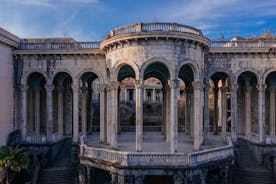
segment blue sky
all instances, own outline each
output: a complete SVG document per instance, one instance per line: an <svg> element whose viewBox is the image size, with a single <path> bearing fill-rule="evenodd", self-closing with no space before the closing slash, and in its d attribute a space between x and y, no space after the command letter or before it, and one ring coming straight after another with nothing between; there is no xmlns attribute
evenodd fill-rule
<svg viewBox="0 0 276 184"><path fill-rule="evenodd" d="M185 24L196 27L202 30L205 36L213 40L219 38L222 32L227 40L237 35L247 37L261 34L263 30L271 30L276 32L276 0L177 0L0 0L0 26L22 38L60 37L72 37L79 41L97 41L103 39L108 31L119 26L140 22L152 22L156 21L163 22L175 22Z"/></svg>

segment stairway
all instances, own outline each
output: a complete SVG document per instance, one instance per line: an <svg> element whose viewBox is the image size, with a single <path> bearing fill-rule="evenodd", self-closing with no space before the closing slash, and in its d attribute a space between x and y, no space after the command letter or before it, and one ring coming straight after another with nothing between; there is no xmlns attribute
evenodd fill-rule
<svg viewBox="0 0 276 184"><path fill-rule="evenodd" d="M244 141L239 141L240 149L240 158L239 167L237 171L237 175L238 177L236 179L238 184L276 184L276 182L273 175L271 171L264 166L260 165L253 156L253 155Z"/></svg>
<svg viewBox="0 0 276 184"><path fill-rule="evenodd" d="M57 157L56 161L55 162L52 166L45 168L40 171L39 180L38 184L75 184L77 183L78 171L76 167L72 165L71 161L70 160L70 156L71 152L68 150L71 150L71 142L70 144L66 144L62 149L62 150Z"/></svg>

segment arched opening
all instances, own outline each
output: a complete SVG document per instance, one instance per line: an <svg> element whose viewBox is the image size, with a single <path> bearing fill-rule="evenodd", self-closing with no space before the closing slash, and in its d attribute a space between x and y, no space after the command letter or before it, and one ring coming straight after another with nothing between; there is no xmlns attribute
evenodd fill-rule
<svg viewBox="0 0 276 184"><path fill-rule="evenodd" d="M223 137L226 134L231 132L231 81L229 75L223 72L216 72L210 77L209 84L209 90L208 97L209 105L208 103L209 115L209 131L214 133L212 134L216 135L221 134Z"/></svg>
<svg viewBox="0 0 276 184"><path fill-rule="evenodd" d="M276 125L275 116L276 111L275 113L276 106L275 108L276 101L275 103L276 97L275 99L276 85L276 71L272 71L274 72L269 73L266 78L265 83L267 87L266 89L265 100L265 133L268 135L270 135L272 143L276 144L275 133L275 123Z"/></svg>
<svg viewBox="0 0 276 184"><path fill-rule="evenodd" d="M45 88L46 80L45 78L41 73L35 72L31 74L30 74L27 81L28 86L27 97L27 136L26 141L29 142L44 142L46 141L47 129L47 111L46 104L47 106L46 95L46 90Z"/></svg>
<svg viewBox="0 0 276 184"><path fill-rule="evenodd" d="M91 72L87 72L83 74L82 74L80 78L79 84L80 84L80 115L80 123L81 125L79 130L83 136L86 136L87 134L91 134L95 133L99 138L100 124L100 108L99 83L99 79L97 75L95 73Z"/></svg>
<svg viewBox="0 0 276 184"><path fill-rule="evenodd" d="M256 87L258 82L256 76L253 72L249 71L245 71L238 76L238 85L239 87L237 93L237 123L238 121L237 128L237 135L241 136L245 136L250 139L254 137L254 139L257 139L257 134L259 133L258 116L258 91Z"/></svg>
<svg viewBox="0 0 276 184"><path fill-rule="evenodd" d="M55 75L53 82L54 86L53 97L53 133L54 133L58 134L60 138L69 136L70 137L72 136L73 132L73 100L72 83L72 79L70 75L68 73L64 72L60 72Z"/></svg>

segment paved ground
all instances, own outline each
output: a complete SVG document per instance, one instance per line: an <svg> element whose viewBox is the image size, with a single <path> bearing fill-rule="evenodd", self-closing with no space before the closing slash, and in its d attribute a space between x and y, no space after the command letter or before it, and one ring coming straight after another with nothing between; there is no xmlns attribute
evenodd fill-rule
<svg viewBox="0 0 276 184"><path fill-rule="evenodd" d="M143 152L161 152L165 153L166 152L170 153L170 148L168 143L166 143L165 136L163 135L159 132L144 132L143 141ZM118 146L119 144L118 150L123 151L131 151L135 152L135 132L121 132L119 136ZM178 138L178 147L179 153L187 153L193 152L193 139L190 135L186 135L183 133L179 133ZM208 144L202 146L202 149L207 149L221 146L226 145L221 135L213 135L210 132L210 136ZM87 136L86 140L86 144L90 146L101 148L106 148L111 149L110 145L100 144L99 141L99 133L95 133L92 135Z"/></svg>

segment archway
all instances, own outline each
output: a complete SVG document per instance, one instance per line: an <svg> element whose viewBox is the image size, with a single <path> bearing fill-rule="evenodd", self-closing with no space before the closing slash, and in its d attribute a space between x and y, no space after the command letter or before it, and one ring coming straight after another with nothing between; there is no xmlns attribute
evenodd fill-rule
<svg viewBox="0 0 276 184"><path fill-rule="evenodd" d="M258 92L256 87L258 83L257 79L256 74L250 71L243 71L238 77L238 85L239 87L237 93L237 123L238 121L237 135L244 136L245 136L250 139L254 137L254 139L258 139L256 134L260 133L259 132L258 117Z"/></svg>
<svg viewBox="0 0 276 184"><path fill-rule="evenodd" d="M73 101L72 82L72 78L68 73L64 72L60 72L55 75L53 82L55 89L54 87L53 96L53 127L53 133L58 133L58 134L60 138L69 136L70 138L73 134Z"/></svg>
<svg viewBox="0 0 276 184"><path fill-rule="evenodd" d="M266 89L265 100L265 133L268 135L270 135L272 143L276 144L275 137L275 123L276 125L275 116L276 111L275 113L276 106L275 108L276 101L275 103L276 97L275 99L276 85L276 71L273 71L268 74L265 80L265 83L267 87Z"/></svg>
<svg viewBox="0 0 276 184"><path fill-rule="evenodd" d="M38 142L45 141L46 141L47 129L47 121L46 94L46 90L45 88L46 80L45 78L41 73L35 72L31 74L30 74L27 81L28 86L27 97L27 133L27 137L26 141Z"/></svg>

